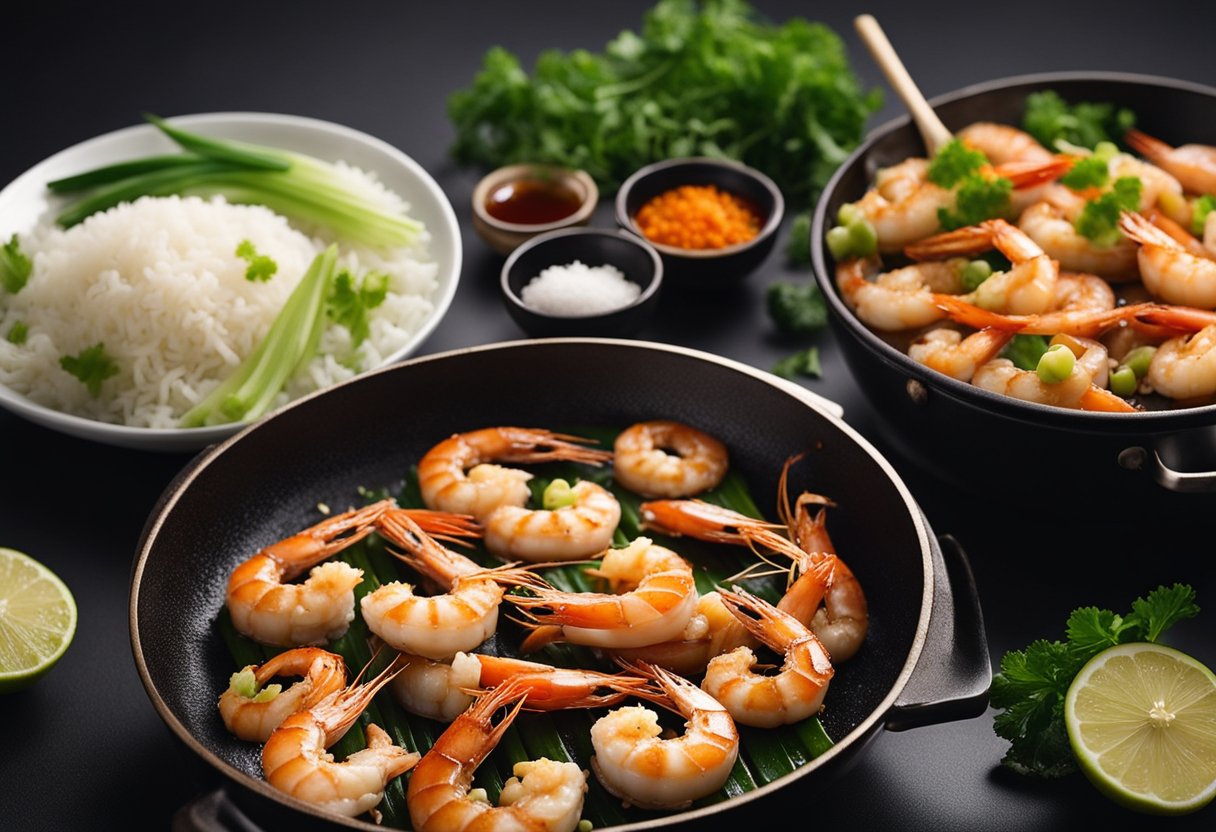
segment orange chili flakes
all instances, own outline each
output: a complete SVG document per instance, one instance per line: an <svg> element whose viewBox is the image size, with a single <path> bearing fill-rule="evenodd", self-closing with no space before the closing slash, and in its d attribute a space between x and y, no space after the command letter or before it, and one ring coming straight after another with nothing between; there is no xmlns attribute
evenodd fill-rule
<svg viewBox="0 0 1216 832"><path fill-rule="evenodd" d="M634 218L643 235L652 242L687 249L715 249L746 242L756 237L760 230L760 218L747 202L712 185L685 185L666 191L645 203Z"/></svg>

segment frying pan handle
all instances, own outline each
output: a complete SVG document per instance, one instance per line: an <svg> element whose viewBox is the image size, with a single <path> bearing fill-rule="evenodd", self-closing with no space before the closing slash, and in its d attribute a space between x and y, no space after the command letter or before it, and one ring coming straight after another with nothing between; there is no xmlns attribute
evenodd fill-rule
<svg viewBox="0 0 1216 832"><path fill-rule="evenodd" d="M1118 461L1121 467L1131 470L1142 470L1146 468L1154 481L1167 490L1180 493L1206 493L1216 491L1216 471L1196 472L1185 472L1176 470L1166 465L1159 451L1137 446L1124 449L1118 456Z"/></svg>
<svg viewBox="0 0 1216 832"><path fill-rule="evenodd" d="M900 730L979 716L986 710L992 672L979 597L965 552L953 537L943 534L933 552L935 578L933 605L924 646L910 679L888 714L885 725L888 730Z"/></svg>
<svg viewBox="0 0 1216 832"><path fill-rule="evenodd" d="M224 789L219 788L188 803L176 812L172 822L171 832L262 832L262 828L251 821L228 797Z"/></svg>

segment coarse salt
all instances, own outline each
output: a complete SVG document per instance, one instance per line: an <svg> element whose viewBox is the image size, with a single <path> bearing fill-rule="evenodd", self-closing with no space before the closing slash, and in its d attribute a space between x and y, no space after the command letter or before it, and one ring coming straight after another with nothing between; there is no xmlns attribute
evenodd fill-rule
<svg viewBox="0 0 1216 832"><path fill-rule="evenodd" d="M629 305L640 295L641 287L626 278L620 270L609 264L592 267L576 260L568 264L547 267L522 288L521 295L524 304L539 312L557 316L571 317L591 315L610 311Z"/></svg>

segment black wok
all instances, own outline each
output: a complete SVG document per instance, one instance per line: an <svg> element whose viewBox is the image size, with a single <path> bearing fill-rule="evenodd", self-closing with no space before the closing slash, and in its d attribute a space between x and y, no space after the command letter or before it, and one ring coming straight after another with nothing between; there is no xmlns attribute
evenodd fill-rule
<svg viewBox="0 0 1216 832"><path fill-rule="evenodd" d="M829 317L848 365L887 426L887 433L906 457L958 484L981 484L1000 492L1053 493L1069 501L1085 495L1105 502L1126 500L1185 510L1211 504L1216 488L1216 404L1132 414L1093 413L1049 407L997 395L929 370L880 338L855 316L838 295L824 236L842 204L861 198L879 168L925 153L924 143L906 115L874 130L831 178L814 213L811 250L815 276L834 313ZM1216 89L1176 80L1120 73L1072 72L1015 77L969 87L931 100L932 107L952 131L981 120L1020 125L1026 97L1037 90L1054 89L1068 101L1111 102L1134 110L1140 127L1170 143L1216 143Z"/></svg>
<svg viewBox="0 0 1216 832"><path fill-rule="evenodd" d="M624 424L660 416L700 425L725 441L760 505L774 506L780 464L792 451L809 450L798 489L812 486L840 503L830 522L833 538L866 588L873 624L863 651L833 680L823 721L835 747L788 776L714 807L638 821L643 826L693 821L760 800L790 799L792 790L770 796L797 781L799 795L848 763L883 727L897 729L977 715L984 709L991 672L977 597L963 553L947 538L940 549L916 504L889 464L847 425L827 414L806 390L740 364L680 348L626 341L562 339L505 344L421 358L365 376L297 403L199 456L165 492L141 536L130 600L131 640L140 675L153 704L174 734L231 783L229 793L252 817L297 829L330 823L371 830L371 822L329 817L270 788L261 778L258 748L230 738L218 717L214 701L234 668L215 627L227 576L234 565L261 547L309 524L319 501L336 507L354 502L358 487L395 483L431 444L454 432L495 424L558 426Z"/></svg>

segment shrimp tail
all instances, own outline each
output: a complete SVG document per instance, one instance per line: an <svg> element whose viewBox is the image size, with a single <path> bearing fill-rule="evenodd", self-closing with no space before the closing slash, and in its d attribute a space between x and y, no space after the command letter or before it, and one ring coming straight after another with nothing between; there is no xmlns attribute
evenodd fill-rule
<svg viewBox="0 0 1216 832"><path fill-rule="evenodd" d="M1151 326L1166 328L1173 333L1182 332L1196 332L1208 326L1216 323L1216 312L1197 308L1162 304L1142 304L1137 307L1135 318L1138 322Z"/></svg>
<svg viewBox="0 0 1216 832"><path fill-rule="evenodd" d="M911 259L918 261L947 259L964 255L977 254L990 250L994 247L994 230L987 223L943 232L906 246L903 253Z"/></svg>
<svg viewBox="0 0 1216 832"><path fill-rule="evenodd" d="M961 296L935 293L933 299L936 305L941 309L954 321L976 329L998 329L1014 332L1024 329L1028 322L1023 319L990 311L968 301Z"/></svg>
<svg viewBox="0 0 1216 832"><path fill-rule="evenodd" d="M561 626L539 624L534 622L520 622L531 631L521 643L520 648L525 654L535 652L551 644L561 642L563 633Z"/></svg>
<svg viewBox="0 0 1216 832"><path fill-rule="evenodd" d="M426 509L391 509L383 514L377 522L379 531L387 531L396 536L409 533L408 527L401 522L402 518L410 520L422 531L434 539L458 545L469 545L468 541L478 539L483 536L484 528L470 515Z"/></svg>
<svg viewBox="0 0 1216 832"><path fill-rule="evenodd" d="M1138 153L1153 161L1158 161L1169 156L1174 148L1162 141L1133 128L1128 130L1124 135L1124 141L1127 145Z"/></svg>
<svg viewBox="0 0 1216 832"><path fill-rule="evenodd" d="M393 757L386 765L383 776L386 782L395 778L411 770L421 760L421 754L416 751L409 751L395 744L392 738L384 729L373 723L369 723L365 728L366 744L367 749L380 755L390 751ZM358 759L359 752L354 752L348 759Z"/></svg>
<svg viewBox="0 0 1216 832"><path fill-rule="evenodd" d="M330 517L305 530L264 548L260 554L266 555L283 566L284 579L294 578L312 566L361 540L374 530L377 519L387 510L396 504L393 500L388 499Z"/></svg>
<svg viewBox="0 0 1216 832"><path fill-rule="evenodd" d="M541 463L557 461L576 462L595 466L599 466L613 459L613 452L584 446L594 444L596 440L542 429L506 427L498 429L511 445L511 449L500 457L504 461L523 463Z"/></svg>
<svg viewBox="0 0 1216 832"><path fill-rule="evenodd" d="M1037 187L1056 180L1068 172L1075 165L1075 160L1068 155L1058 154L1047 162L1026 160L1009 162L994 167L993 171L996 175L1011 180L1014 189L1020 190Z"/></svg>
<svg viewBox="0 0 1216 832"><path fill-rule="evenodd" d="M1180 250L1185 248L1168 233L1152 223L1141 214L1125 210L1121 212L1118 224L1120 230L1129 238L1142 245L1149 245Z"/></svg>

